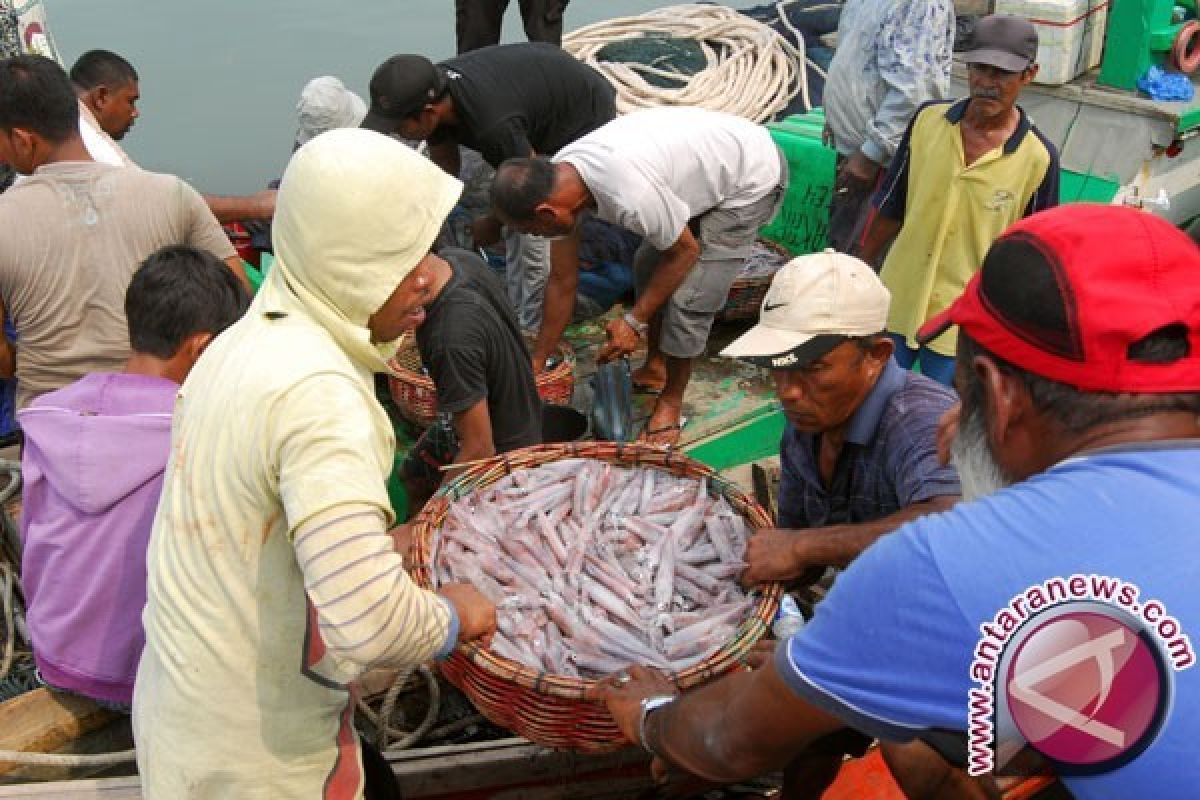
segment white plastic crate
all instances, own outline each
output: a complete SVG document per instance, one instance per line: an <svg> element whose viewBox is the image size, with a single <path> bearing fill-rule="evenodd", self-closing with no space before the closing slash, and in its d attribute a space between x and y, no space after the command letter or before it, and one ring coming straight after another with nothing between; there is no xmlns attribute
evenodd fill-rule
<svg viewBox="0 0 1200 800"><path fill-rule="evenodd" d="M1054 85L1066 83L1100 64L1105 36L1109 0L995 0L995 12L1025 17L1033 22L1039 37L1038 63L1040 68L1035 83Z"/></svg>

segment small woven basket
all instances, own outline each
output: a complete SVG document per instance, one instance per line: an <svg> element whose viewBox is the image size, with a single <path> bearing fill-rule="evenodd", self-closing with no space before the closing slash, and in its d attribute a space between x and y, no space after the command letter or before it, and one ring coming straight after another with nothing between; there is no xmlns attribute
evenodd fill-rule
<svg viewBox="0 0 1200 800"><path fill-rule="evenodd" d="M392 398L403 418L422 429L426 428L436 419L437 407L436 389L431 378L422 372L422 363L415 339L406 338L395 355L388 363L391 372L388 377L389 389ZM574 387L575 360L574 352L564 340L557 348L558 363L535 377L535 383L539 396L547 403L558 405L570 405ZM532 341L526 340L532 351Z"/></svg>
<svg viewBox="0 0 1200 800"><path fill-rule="evenodd" d="M738 276L731 285L725 304L718 314L721 319L728 320L757 319L764 298L774 277L774 273L746 277ZM791 257L789 251L781 245L760 239L759 244L787 258Z"/></svg>
<svg viewBox="0 0 1200 800"><path fill-rule="evenodd" d="M615 750L625 745L624 739L604 706L584 699L595 681L567 676L551 675L497 655L472 643L460 645L441 667L447 678L462 690L489 720L543 746L594 753ZM513 471L569 458L591 458L626 467L645 466L696 479L707 478L712 491L724 497L754 530L772 525L766 511L732 484L718 476L711 468L669 449L607 442L588 442L531 447L479 462L437 493L414 522L413 579L424 588L434 588L433 566L430 562L434 534L442 525L450 503L493 483ZM704 684L737 668L748 651L767 631L777 611L783 589L779 583L764 587L751 615L740 625L732 639L702 662L669 676L681 691Z"/></svg>

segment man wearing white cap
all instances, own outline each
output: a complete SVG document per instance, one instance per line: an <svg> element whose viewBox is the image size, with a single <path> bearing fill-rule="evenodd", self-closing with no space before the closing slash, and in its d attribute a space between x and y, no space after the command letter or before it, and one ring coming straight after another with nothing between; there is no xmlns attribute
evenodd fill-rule
<svg viewBox="0 0 1200 800"><path fill-rule="evenodd" d="M845 567L877 539L919 516L949 508L959 499L960 487L955 468L939 464L936 442L938 419L957 401L953 392L928 378L901 369L892 358L894 344L884 332L891 296L870 267L853 257L831 251L794 258L777 273L763 302L759 323L721 353L770 369L787 422L780 446L782 469L777 528L758 531L748 542L743 582L750 585L768 581L816 580L826 566ZM862 756L873 740L849 728L816 740L784 769L784 796L819 797L835 778L846 755Z"/></svg>
<svg viewBox="0 0 1200 800"><path fill-rule="evenodd" d="M432 244L462 185L397 140L360 129L329 131L295 152L282 180L275 226L276 262L246 315L213 342L178 393L169 459L147 556L146 644L136 678L132 717L145 798L305 797L376 798L395 796L394 776L380 758L361 746L354 728L355 683L369 668L417 665L495 630L495 608L472 587L456 583L426 592L411 582L387 529L394 519L385 484L393 465L395 442L389 419L375 398L373 373L380 373L431 287Z"/></svg>
<svg viewBox="0 0 1200 800"><path fill-rule="evenodd" d="M811 568L844 567L880 536L921 515L948 508L959 499L960 485L955 469L938 463L935 432L941 415L957 402L954 392L927 378L905 371L892 358L894 343L884 334L891 296L874 272L861 260L831 251L796 258L777 273L764 300L759 323L721 353L769 368L788 423L781 441L782 476L779 497L778 529L759 532L749 543L745 583L796 579Z"/></svg>

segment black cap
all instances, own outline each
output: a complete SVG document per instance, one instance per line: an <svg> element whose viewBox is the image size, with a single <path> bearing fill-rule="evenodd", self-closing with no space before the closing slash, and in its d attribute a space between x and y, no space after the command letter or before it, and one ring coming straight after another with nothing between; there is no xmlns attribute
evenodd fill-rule
<svg viewBox="0 0 1200 800"><path fill-rule="evenodd" d="M379 66L373 75L369 85L370 107L360 127L388 134L393 133L399 121L411 115L443 94L446 86L446 77L441 68L420 55L395 55Z"/></svg>
<svg viewBox="0 0 1200 800"><path fill-rule="evenodd" d="M989 65L1010 72L1021 72L1035 62L1038 50L1038 34L1033 24L1026 18L1005 14L995 14L979 18L962 57L965 62Z"/></svg>

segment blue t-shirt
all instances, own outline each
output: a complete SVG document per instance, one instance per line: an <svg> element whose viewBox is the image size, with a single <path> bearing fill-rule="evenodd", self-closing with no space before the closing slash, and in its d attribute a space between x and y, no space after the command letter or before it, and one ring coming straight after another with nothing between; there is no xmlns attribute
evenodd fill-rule
<svg viewBox="0 0 1200 800"><path fill-rule="evenodd" d="M972 663L985 625L1029 587L1072 574L1110 576L1139 587L1142 603L1154 597L1180 625L1183 635L1200 636L1200 568L1197 555L1200 532L1200 441L1192 440L1106 449L1070 459L1041 474L984 499L914 521L876 543L849 567L817 610L812 622L777 651L776 666L796 693L858 729L881 738L904 741L929 731L966 731ZM1166 659L1174 686L1174 700L1158 738L1132 762L1105 774L1062 778L1076 797L1195 797L1200 790L1200 759L1196 758L1200 729L1200 670L1191 665L1174 672Z"/></svg>
<svg viewBox="0 0 1200 800"><path fill-rule="evenodd" d="M942 496L961 494L956 469L939 463L936 447L936 429L941 416L958 400L954 392L943 385L902 368L891 360L849 422L845 440L828 488L819 477L816 451L819 435L799 432L788 423L781 441L781 480L779 492L779 526L783 528L805 528L876 521L908 506Z"/></svg>

